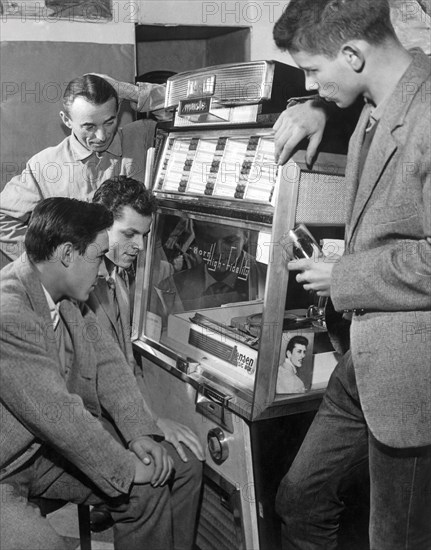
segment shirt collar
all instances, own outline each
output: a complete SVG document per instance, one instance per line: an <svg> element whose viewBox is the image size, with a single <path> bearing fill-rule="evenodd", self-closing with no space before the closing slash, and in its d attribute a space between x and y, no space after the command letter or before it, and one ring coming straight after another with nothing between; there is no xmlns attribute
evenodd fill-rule
<svg viewBox="0 0 431 550"><path fill-rule="evenodd" d="M368 125L366 129L366 133L373 129L374 126L378 123L382 116L385 109L396 86L394 88L388 91L381 101L375 106L365 97L365 102L369 105L370 109L370 116Z"/></svg>
<svg viewBox="0 0 431 550"><path fill-rule="evenodd" d="M237 278L236 274L235 274L231 272L227 275L221 280L215 279L211 274L207 267L205 270L205 289L206 289L213 284L219 282L221 282L234 289Z"/></svg>
<svg viewBox="0 0 431 550"><path fill-rule="evenodd" d="M294 374L297 374L297 369L290 360L286 357L284 362L286 366L289 366Z"/></svg>
<svg viewBox="0 0 431 550"><path fill-rule="evenodd" d="M98 275L99 278L103 278L107 280L109 279L113 279L115 275L115 264L105 255L102 262L101 263L99 268Z"/></svg>
<svg viewBox="0 0 431 550"><path fill-rule="evenodd" d="M76 159L82 161L93 156L98 156L95 152L88 150L85 146L80 143L76 137L73 133L70 136L70 140L71 148ZM101 154L109 153L112 155L120 157L122 156L122 147L120 135L118 129L108 149Z"/></svg>
<svg viewBox="0 0 431 550"><path fill-rule="evenodd" d="M59 311L59 304L56 304L48 291L44 286L42 283L42 288L46 297L48 305L50 312L50 314L54 329L55 329L59 321L60 314Z"/></svg>

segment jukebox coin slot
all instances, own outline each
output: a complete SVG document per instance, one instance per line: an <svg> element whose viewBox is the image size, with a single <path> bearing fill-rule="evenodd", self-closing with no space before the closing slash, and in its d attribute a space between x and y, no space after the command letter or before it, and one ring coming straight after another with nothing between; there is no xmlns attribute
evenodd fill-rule
<svg viewBox="0 0 431 550"><path fill-rule="evenodd" d="M220 426L231 433L235 430L233 428L232 413L227 408L229 401L232 397L227 395L224 395L220 392L203 384L201 384L198 388L196 395L196 411L215 422Z"/></svg>

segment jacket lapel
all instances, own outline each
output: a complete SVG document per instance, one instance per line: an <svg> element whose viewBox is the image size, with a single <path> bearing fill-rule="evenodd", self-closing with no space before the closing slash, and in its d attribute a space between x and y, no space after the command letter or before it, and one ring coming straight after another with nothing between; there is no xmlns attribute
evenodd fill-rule
<svg viewBox="0 0 431 550"><path fill-rule="evenodd" d="M360 181L358 186L358 174L361 149L364 136L366 122L364 110L352 138L349 153L349 161L351 168L346 176L350 184L350 194L349 198L346 237L346 246L350 243L361 216L387 165L397 148L404 140L401 136L405 117L415 96L424 80L429 76L430 66L427 56L420 50L412 51L413 59L411 64L399 81L386 106L382 117L378 124L364 167Z"/></svg>
<svg viewBox="0 0 431 550"><path fill-rule="evenodd" d="M16 262L17 267L16 270L17 275L27 292L28 298L33 309L38 316L43 319L43 324L41 328L44 332L44 336L49 353L60 365L60 358L56 342L56 338L54 332L53 324L48 303L40 281L39 274L26 254L23 254Z"/></svg>
<svg viewBox="0 0 431 550"><path fill-rule="evenodd" d="M365 105L349 144L349 161L346 167L346 180L348 183L348 187L346 191L346 225L349 229L352 216L352 211L357 191L358 185L359 168L360 162L361 149L365 134L365 130L368 123L370 111L370 105Z"/></svg>
<svg viewBox="0 0 431 550"><path fill-rule="evenodd" d="M97 316L101 321L102 325L106 327L111 327L111 332L115 333L117 340L122 336L119 333L119 328L116 321L115 306L113 302L113 297L105 278L100 277L97 284L92 293L95 299L98 303L97 312ZM105 316L105 320L101 319Z"/></svg>
<svg viewBox="0 0 431 550"><path fill-rule="evenodd" d="M97 371L96 367L97 361L92 343L95 338L100 338L100 328L96 326L93 319L88 319L84 318L78 306L68 300L63 300L60 304L60 309L62 317L71 338L73 351L73 366L70 370L67 382L67 386L70 392L78 394L82 399L86 408L95 416L99 416L100 412L100 408L97 396L96 384L97 380Z"/></svg>
<svg viewBox="0 0 431 550"><path fill-rule="evenodd" d="M352 206L351 215L349 222L348 242L349 242L361 216L372 194L380 179L381 175L384 171L388 162L398 147L388 128L384 128L384 123L380 121L377 128L365 163ZM358 172L356 172L355 180L358 181Z"/></svg>

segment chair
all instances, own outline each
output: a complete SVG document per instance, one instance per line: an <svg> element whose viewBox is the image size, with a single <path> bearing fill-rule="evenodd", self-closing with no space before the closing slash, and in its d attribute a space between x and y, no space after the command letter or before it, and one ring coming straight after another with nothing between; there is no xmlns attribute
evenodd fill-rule
<svg viewBox="0 0 431 550"><path fill-rule="evenodd" d="M78 504L78 518L79 528L80 550L91 550L91 541L90 518L90 508L88 505ZM30 500L39 507L41 514L45 517L49 514L63 507L67 502L62 500L52 499L35 498Z"/></svg>

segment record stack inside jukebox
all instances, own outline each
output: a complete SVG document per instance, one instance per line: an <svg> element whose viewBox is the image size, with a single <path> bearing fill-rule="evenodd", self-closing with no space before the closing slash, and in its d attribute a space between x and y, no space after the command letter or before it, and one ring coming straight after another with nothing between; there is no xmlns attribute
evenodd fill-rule
<svg viewBox="0 0 431 550"><path fill-rule="evenodd" d="M133 337L135 351L143 365L147 391L157 414L184 422L198 434L207 450L202 507L197 532L197 547L201 550L276 550L280 544L280 525L273 508L278 484L288 468L315 413L337 358L326 331L322 300L305 291L288 272L285 265L292 254L291 230L304 223L324 253L341 253L344 217L344 150L323 147L312 170L306 169L304 150L299 149L285 166L275 165L272 126L290 98L305 95L303 74L298 69L269 60L233 65L223 65L176 75L168 80L166 109L176 110L172 126L158 135L153 174L153 191L160 202L145 252L141 255L137 271Z"/></svg>

